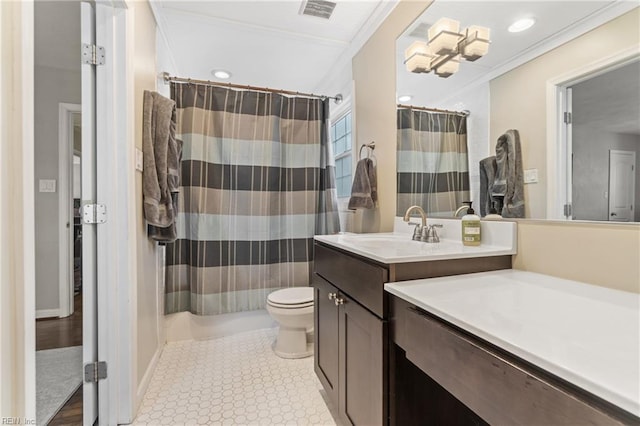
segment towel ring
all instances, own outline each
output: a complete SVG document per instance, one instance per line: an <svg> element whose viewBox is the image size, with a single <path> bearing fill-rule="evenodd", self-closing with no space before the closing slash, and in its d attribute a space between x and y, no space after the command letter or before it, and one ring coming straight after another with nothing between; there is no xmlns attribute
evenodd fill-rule
<svg viewBox="0 0 640 426"><path fill-rule="evenodd" d="M367 158L370 158L370 155L375 148L375 141L373 141L368 144L365 144L361 145L359 152L359 159L363 159L362 154L362 150L365 148L367 148Z"/></svg>

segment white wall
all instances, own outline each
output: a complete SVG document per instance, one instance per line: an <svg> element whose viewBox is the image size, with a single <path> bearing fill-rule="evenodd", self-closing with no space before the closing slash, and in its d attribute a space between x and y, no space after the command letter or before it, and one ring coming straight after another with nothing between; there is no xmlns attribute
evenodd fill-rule
<svg viewBox="0 0 640 426"><path fill-rule="evenodd" d="M636 171L640 162L640 136L603 132L596 128L582 125L573 127L573 186L572 199L574 219L608 221L609 200L606 194L609 190L609 150L616 150L631 151L636 153ZM639 197L640 173L636 173L636 195L634 211L636 221L640 220L640 201Z"/></svg>
<svg viewBox="0 0 640 426"><path fill-rule="evenodd" d="M66 103L81 104L80 72L40 66L35 66L35 207L36 227L36 310L57 311L59 307L59 252L58 167L58 104L62 102ZM56 193L38 193L38 179L52 179L57 181ZM36 43L45 43L49 38L36 28ZM34 7L38 15L42 3L38 2Z"/></svg>
<svg viewBox="0 0 640 426"><path fill-rule="evenodd" d="M36 310L40 312L40 316L56 316L59 308L59 253L58 162L58 103L81 104L80 61L80 34L79 30L80 14L80 2L35 2L35 47L36 51L35 68L35 181L36 253ZM38 193L38 183L40 179L56 179L56 193Z"/></svg>
<svg viewBox="0 0 640 426"><path fill-rule="evenodd" d="M147 228L143 213L142 188L142 173L137 171L135 180L137 233L135 234L137 282L131 284L136 286L136 323L135 360L136 366L135 381L136 385L134 411L137 412L165 342L164 305L162 259L162 253L157 244L147 238ZM137 149L142 149L142 103L144 90L156 90L157 77L156 54L156 23L148 1L128 1L129 13L133 23L133 74L135 118L134 116L135 133L133 143Z"/></svg>

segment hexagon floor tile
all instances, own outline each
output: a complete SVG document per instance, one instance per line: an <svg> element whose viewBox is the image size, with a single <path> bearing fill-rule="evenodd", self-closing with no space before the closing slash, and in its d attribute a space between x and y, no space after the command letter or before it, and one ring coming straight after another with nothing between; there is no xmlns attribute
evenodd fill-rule
<svg viewBox="0 0 640 426"><path fill-rule="evenodd" d="M273 353L271 346L277 334L277 329L263 329L205 341L186 341L169 343L164 349L133 425L336 425L335 420L326 402L326 395L313 370L313 357L301 359L281 359Z"/></svg>

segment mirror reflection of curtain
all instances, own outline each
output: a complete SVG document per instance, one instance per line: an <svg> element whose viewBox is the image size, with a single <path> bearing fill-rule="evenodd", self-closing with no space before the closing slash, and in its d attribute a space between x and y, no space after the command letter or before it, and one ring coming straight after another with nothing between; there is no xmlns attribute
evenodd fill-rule
<svg viewBox="0 0 640 426"><path fill-rule="evenodd" d="M430 216L450 217L461 204L470 199L467 142L467 119L463 114L432 112L408 108L398 108L397 113L397 216L403 216L408 207L419 204Z"/></svg>
<svg viewBox="0 0 640 426"><path fill-rule="evenodd" d="M178 241L167 246L166 291L166 314L185 310L201 316L265 308L267 294L278 288L309 285L313 255L313 235L339 232L334 162L328 135L328 101L202 85L173 83L171 87L172 97L177 103L177 138L183 141L182 179L177 221Z"/></svg>

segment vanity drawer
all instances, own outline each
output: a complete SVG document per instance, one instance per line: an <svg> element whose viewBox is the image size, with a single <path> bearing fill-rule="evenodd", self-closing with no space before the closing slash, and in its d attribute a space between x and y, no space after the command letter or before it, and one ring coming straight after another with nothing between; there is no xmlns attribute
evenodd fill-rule
<svg viewBox="0 0 640 426"><path fill-rule="evenodd" d="M624 424L612 410L603 411L594 407L591 402L601 407L602 402L580 390L572 392L557 380L549 380L546 374L506 354L496 351L435 318L412 307L395 312L398 326L405 327L401 335L407 359L437 382L450 393L490 424L552 424L556 425L583 424ZM394 307L400 307L394 302Z"/></svg>
<svg viewBox="0 0 640 426"><path fill-rule="evenodd" d="M381 318L387 314L384 293L384 283L388 281L388 272L386 268L370 263L350 255L316 243L314 255L314 271L340 290Z"/></svg>

